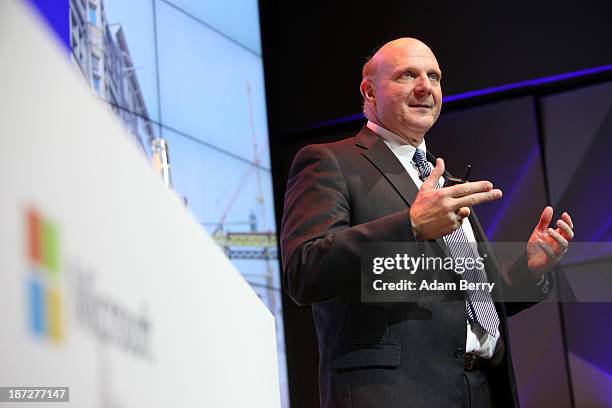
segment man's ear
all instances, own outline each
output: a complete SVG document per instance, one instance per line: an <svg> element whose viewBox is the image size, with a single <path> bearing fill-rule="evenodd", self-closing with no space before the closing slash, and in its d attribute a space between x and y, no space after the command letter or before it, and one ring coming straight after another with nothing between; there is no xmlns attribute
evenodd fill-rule
<svg viewBox="0 0 612 408"><path fill-rule="evenodd" d="M364 99L364 102L373 105L371 106L375 106L376 97L375 94L375 90L371 80L367 79L363 79L360 85L360 91Z"/></svg>

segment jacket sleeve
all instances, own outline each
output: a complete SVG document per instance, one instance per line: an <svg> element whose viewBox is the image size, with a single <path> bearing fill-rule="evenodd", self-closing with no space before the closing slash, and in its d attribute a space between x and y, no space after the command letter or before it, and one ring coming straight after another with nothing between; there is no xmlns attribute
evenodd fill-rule
<svg viewBox="0 0 612 408"><path fill-rule="evenodd" d="M299 151L295 158L290 171L285 198L281 235L281 249L283 269L283 282L290 297L299 305L304 305L335 296L350 287L358 286L360 282L360 248L362 243L369 242L400 241L414 241L408 210L403 210L360 225L351 225L351 199L347 183L337 160L329 148L323 145L310 145Z"/></svg>
<svg viewBox="0 0 612 408"><path fill-rule="evenodd" d="M501 270L502 277L502 281L504 285L505 301L505 306L508 316L510 317L544 300L548 297L551 287L552 280L550 278L550 273L545 273L543 284L538 284L533 279L528 269L526 252L524 252L508 270Z"/></svg>
<svg viewBox="0 0 612 408"><path fill-rule="evenodd" d="M506 300L505 305L508 316L512 316L542 301L567 302L576 302L576 298L564 272L563 268L559 265L557 265L545 273L541 282L537 284L531 277L528 267L526 251L508 271L502 271L502 277L505 282Z"/></svg>

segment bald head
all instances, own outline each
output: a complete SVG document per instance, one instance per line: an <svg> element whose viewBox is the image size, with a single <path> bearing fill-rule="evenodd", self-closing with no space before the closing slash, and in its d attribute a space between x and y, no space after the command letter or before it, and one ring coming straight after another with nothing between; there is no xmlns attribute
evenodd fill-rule
<svg viewBox="0 0 612 408"><path fill-rule="evenodd" d="M436 58L431 49L421 41L413 38L400 38L389 42L380 47L364 66L362 72L362 81L360 89L364 99L364 113L367 118L404 138L409 144L419 145L425 134L438 118L440 112L442 99L441 84L441 72Z"/></svg>
<svg viewBox="0 0 612 408"><path fill-rule="evenodd" d="M376 76L377 67L381 61L387 60L393 57L399 51L408 49L412 51L416 54L420 53L424 55L431 55L435 60L435 56L429 47L421 41L417 39L409 37L403 37L388 42L382 46L367 60L362 69L362 80L368 78L372 79Z"/></svg>

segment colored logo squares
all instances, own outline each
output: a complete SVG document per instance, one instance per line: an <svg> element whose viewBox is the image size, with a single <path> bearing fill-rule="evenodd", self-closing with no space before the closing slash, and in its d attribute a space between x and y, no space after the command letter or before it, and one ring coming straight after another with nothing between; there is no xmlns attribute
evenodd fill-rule
<svg viewBox="0 0 612 408"><path fill-rule="evenodd" d="M43 218L34 210L28 210L26 214L27 232L27 249L30 273L27 283L27 287L29 303L29 320L30 329L36 337L46 337L55 342L60 342L64 336L62 313L62 296L59 283L60 271L59 244L58 231L55 225L48 220Z"/></svg>

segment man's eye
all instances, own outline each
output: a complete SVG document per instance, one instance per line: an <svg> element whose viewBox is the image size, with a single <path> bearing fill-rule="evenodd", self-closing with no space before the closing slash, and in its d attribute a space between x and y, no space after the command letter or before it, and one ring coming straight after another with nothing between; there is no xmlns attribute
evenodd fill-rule
<svg viewBox="0 0 612 408"><path fill-rule="evenodd" d="M415 75L411 72L406 72L402 75L404 75L404 77L411 78L415 78Z"/></svg>
<svg viewBox="0 0 612 408"><path fill-rule="evenodd" d="M440 77L436 74L434 73L429 74L428 76L431 81L435 81L438 82L440 81Z"/></svg>

